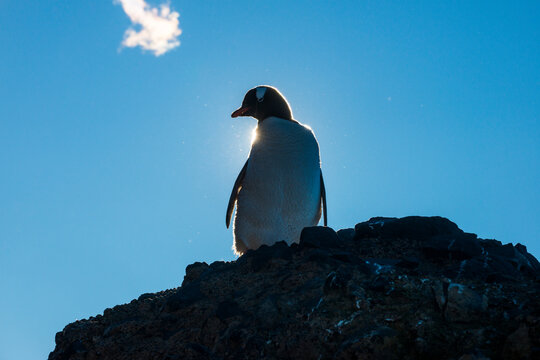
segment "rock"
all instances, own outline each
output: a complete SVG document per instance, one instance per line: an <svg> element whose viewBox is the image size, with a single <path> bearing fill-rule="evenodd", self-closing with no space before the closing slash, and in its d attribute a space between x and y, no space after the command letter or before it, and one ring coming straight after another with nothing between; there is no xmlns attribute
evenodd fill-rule
<svg viewBox="0 0 540 360"><path fill-rule="evenodd" d="M488 304L487 296L479 294L470 288L461 284L453 283L448 286L447 293L448 293L445 314L446 318L450 321L455 322L470 322L483 315L487 308Z"/></svg>
<svg viewBox="0 0 540 360"><path fill-rule="evenodd" d="M182 307L190 305L198 300L203 299L204 295L201 291L198 283L194 283L192 284L188 284L179 289L173 294L169 296L166 300L165 305L169 311L173 312L176 311Z"/></svg>
<svg viewBox="0 0 540 360"><path fill-rule="evenodd" d="M428 240L437 235L453 235L463 233L457 226L457 225L447 219L440 217L429 217L411 216L402 218L393 218L375 217L366 222L355 225L356 238L374 237L391 238L404 238L422 241Z"/></svg>
<svg viewBox="0 0 540 360"><path fill-rule="evenodd" d="M292 249L283 240L271 246L264 245L255 251L253 250L248 250L245 255L238 260L242 265L245 261L249 263L252 271L257 272L262 270L267 267L271 267L274 263L279 265L280 260L290 260L292 256Z"/></svg>
<svg viewBox="0 0 540 360"><path fill-rule="evenodd" d="M420 259L416 257L404 257L404 258L397 261L396 266L408 269L414 269L418 267L420 263Z"/></svg>
<svg viewBox="0 0 540 360"><path fill-rule="evenodd" d="M332 228L328 227L318 226L312 227L307 227L303 229L301 234L300 241L300 247L303 248L309 247L318 248L332 248L339 247L340 243L340 240L337 234Z"/></svg>
<svg viewBox="0 0 540 360"><path fill-rule="evenodd" d="M529 335L529 329L526 324L520 324L519 328L509 335L506 339L503 351L503 357L506 359L532 359L531 342Z"/></svg>
<svg viewBox="0 0 540 360"><path fill-rule="evenodd" d="M434 298L439 310L443 313L446 309L447 302L448 296L448 283L443 281L437 280L436 280L432 286L431 289L433 293Z"/></svg>
<svg viewBox="0 0 540 360"><path fill-rule="evenodd" d="M219 303L217 308L216 311L216 315L219 319L224 320L234 316L240 315L242 312L237 302L233 300L226 300Z"/></svg>
<svg viewBox="0 0 540 360"><path fill-rule="evenodd" d="M352 277L351 269L345 267L341 267L335 271L332 271L327 277L325 281L323 289L323 293L327 295L328 294L334 292L346 293L349 281Z"/></svg>
<svg viewBox="0 0 540 360"><path fill-rule="evenodd" d="M397 338L398 332L391 328L385 326L381 326L373 329L366 329L360 332L352 339L343 343L338 351L336 355L336 359L354 359L358 358L379 359L401 359L399 348L399 341ZM366 354L373 354L369 357L366 357Z"/></svg>
<svg viewBox="0 0 540 360"><path fill-rule="evenodd" d="M431 237L422 245L422 249L431 256L440 257L446 257L459 260L468 259L481 255L482 249L477 239L475 234L461 233L456 234L442 234Z"/></svg>
<svg viewBox="0 0 540 360"><path fill-rule="evenodd" d="M311 227L303 230L300 243L289 246L284 242L251 250L234 262L194 263L188 267L181 287L152 294L143 294L133 301L107 309L101 315L69 324L55 336L56 346L49 360L104 359L295 359L307 358L336 359L540 359L540 265L523 245L504 245L495 240L477 239L475 235L465 233L449 220L437 217L376 218L337 232L327 227Z"/></svg>
<svg viewBox="0 0 540 360"><path fill-rule="evenodd" d="M462 355L458 360L491 360L482 355L480 351L478 351L478 354L474 354L474 353Z"/></svg>
<svg viewBox="0 0 540 360"><path fill-rule="evenodd" d="M203 262L196 262L192 264L187 266L186 270L186 274L183 281L183 285L193 281L198 279L209 267L207 263Z"/></svg>
<svg viewBox="0 0 540 360"><path fill-rule="evenodd" d="M151 299L155 297L156 295L152 293L144 293L139 296L137 300L139 301L143 301L147 299Z"/></svg>
<svg viewBox="0 0 540 360"><path fill-rule="evenodd" d="M353 228L349 228L345 229L342 229L337 231L337 234L340 240L346 242L353 240L355 237L355 229Z"/></svg>
<svg viewBox="0 0 540 360"><path fill-rule="evenodd" d="M533 256L529 253L528 254L526 246L520 244L519 242L515 247L519 252L527 261L527 266L531 268L532 272L536 273L540 271L540 262Z"/></svg>

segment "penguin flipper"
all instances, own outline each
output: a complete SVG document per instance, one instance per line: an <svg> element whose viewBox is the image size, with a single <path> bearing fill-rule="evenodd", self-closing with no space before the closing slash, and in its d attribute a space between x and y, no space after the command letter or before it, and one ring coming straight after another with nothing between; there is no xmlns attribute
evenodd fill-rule
<svg viewBox="0 0 540 360"><path fill-rule="evenodd" d="M245 164L239 174L234 184L230 197L228 204L226 215L226 227L229 228L230 222L238 194L242 186L242 182L245 176L248 162L247 160Z"/></svg>
<svg viewBox="0 0 540 360"><path fill-rule="evenodd" d="M322 169L320 173L320 177L321 191L320 189L321 197L321 201L323 210L324 218L324 226L327 226L327 213L326 194L325 187L323 179L322 171Z"/></svg>

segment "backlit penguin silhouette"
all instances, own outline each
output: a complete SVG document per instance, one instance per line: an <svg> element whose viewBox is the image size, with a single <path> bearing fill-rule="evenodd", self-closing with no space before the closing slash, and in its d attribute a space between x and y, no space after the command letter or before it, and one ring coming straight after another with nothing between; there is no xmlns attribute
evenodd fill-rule
<svg viewBox="0 0 540 360"><path fill-rule="evenodd" d="M234 220L234 252L240 255L251 249L256 249L264 244L270 245L283 240L290 244L299 241L301 232L304 227L317 225L324 211L324 225L327 226L326 197L321 168L318 143L311 129L293 119L292 112L288 102L276 88L268 86L259 86L248 91L245 96L241 107L232 113L231 117L250 116L258 120L255 137L247 160L236 180L229 200L226 216L226 225L229 226L233 211L236 202L236 214Z"/></svg>

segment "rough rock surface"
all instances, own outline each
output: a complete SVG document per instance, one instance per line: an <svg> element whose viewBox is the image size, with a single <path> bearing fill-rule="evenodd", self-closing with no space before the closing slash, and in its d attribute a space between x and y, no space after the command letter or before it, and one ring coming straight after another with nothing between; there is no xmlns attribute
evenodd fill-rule
<svg viewBox="0 0 540 360"><path fill-rule="evenodd" d="M56 337L56 347L48 359L254 359L258 358L297 359L540 359L540 263L521 245L502 244L498 241L478 239L474 234L465 233L449 220L439 217L407 217L403 218L373 218L350 229L334 232L331 228L315 227L304 229L300 244L289 247L283 242L249 252L234 262L195 263L188 265L182 287L153 294L144 294L130 303L105 310L104 314L67 325Z"/></svg>

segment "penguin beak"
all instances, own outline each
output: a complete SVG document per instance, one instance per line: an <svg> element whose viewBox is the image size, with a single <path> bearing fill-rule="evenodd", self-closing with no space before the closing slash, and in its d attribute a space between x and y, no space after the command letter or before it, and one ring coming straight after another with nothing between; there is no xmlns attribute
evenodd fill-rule
<svg viewBox="0 0 540 360"><path fill-rule="evenodd" d="M241 116L245 116L245 114L252 108L248 107L240 107L240 108L234 111L231 115L232 118L240 117Z"/></svg>

